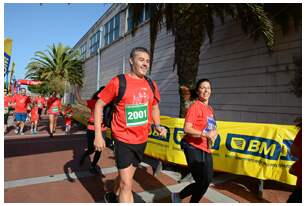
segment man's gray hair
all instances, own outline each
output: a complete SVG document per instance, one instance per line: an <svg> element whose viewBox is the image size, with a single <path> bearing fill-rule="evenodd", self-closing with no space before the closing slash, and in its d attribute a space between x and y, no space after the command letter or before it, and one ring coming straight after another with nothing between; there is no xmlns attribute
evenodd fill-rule
<svg viewBox="0 0 306 206"><path fill-rule="evenodd" d="M144 52L148 54L150 56L151 56L150 53L146 48L142 47L137 47L133 48L130 54L130 58L133 58L134 57L136 52Z"/></svg>

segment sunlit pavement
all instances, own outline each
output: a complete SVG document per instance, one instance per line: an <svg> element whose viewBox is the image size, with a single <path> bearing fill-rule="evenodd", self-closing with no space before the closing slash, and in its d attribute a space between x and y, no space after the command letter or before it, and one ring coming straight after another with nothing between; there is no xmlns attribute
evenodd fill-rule
<svg viewBox="0 0 306 206"><path fill-rule="evenodd" d="M78 163L81 155L86 147L86 143L85 130L80 130L78 125L74 124L70 135L64 134L62 119L59 119L56 133L54 137L50 138L47 131L47 116L44 115L38 130L38 134L34 135L30 134L29 127L24 136L15 135L13 126L9 128L9 132L5 137L4 149L5 153L4 166L5 188L4 201L8 203L35 202L53 203L66 202L85 202L104 202L103 197L105 192L112 190L117 172L115 165L113 152L108 148L103 151L102 156L98 163L102 174L94 175L88 172L89 163L89 159L80 167ZM248 177L215 172L214 180L201 202L228 202L232 203L239 202L272 202L277 203L286 201L291 193L293 187L273 181L265 181L262 198L259 198L257 193L258 185L258 180ZM179 183L180 174L173 172L164 170L154 177L152 167L146 163L142 163L142 167L137 168L133 184L133 190L135 202L170 202L170 193L179 191L192 180ZM189 198L185 198L182 202L189 202Z"/></svg>

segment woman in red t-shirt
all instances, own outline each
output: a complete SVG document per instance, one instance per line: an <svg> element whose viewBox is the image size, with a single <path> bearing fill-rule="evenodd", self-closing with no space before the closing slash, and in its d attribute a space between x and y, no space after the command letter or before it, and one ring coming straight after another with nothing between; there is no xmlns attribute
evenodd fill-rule
<svg viewBox="0 0 306 206"><path fill-rule="evenodd" d="M53 137L53 133L57 132L56 131L57 120L59 113L60 115L61 107L62 107L60 95L55 92L49 97L47 104L47 108L49 116L49 127L50 137Z"/></svg>
<svg viewBox="0 0 306 206"><path fill-rule="evenodd" d="M87 107L91 110L91 114L89 120L88 119L88 124L86 136L87 140L87 149L83 154L79 163L82 165L87 157L92 154L95 153L89 169L90 172L96 174L100 174L101 172L97 169L96 165L99 160L101 155L101 151L95 151L94 142L95 135L94 124L94 114L95 104L98 98L98 94L104 89L103 85L98 91L94 93L91 99L87 100L83 100L80 95L79 92L79 88L77 87L75 92L76 98L79 104L81 104ZM101 132L102 132L102 136L105 140L106 131L106 127L102 125Z"/></svg>
<svg viewBox="0 0 306 206"><path fill-rule="evenodd" d="M207 190L208 187L212 180L213 174L213 162L211 154L211 145L215 138L217 137L216 124L214 117L214 113L212 108L209 104L209 98L211 94L211 82L207 79L202 79L197 82L193 97L194 96L196 97L196 101L188 108L185 118L184 131L185 135L181 142L181 146L184 151L186 157L187 163L195 182L187 186L180 192L171 194L171 202L178 203L182 201L180 200L191 195L190 202L195 203L199 202Z"/></svg>

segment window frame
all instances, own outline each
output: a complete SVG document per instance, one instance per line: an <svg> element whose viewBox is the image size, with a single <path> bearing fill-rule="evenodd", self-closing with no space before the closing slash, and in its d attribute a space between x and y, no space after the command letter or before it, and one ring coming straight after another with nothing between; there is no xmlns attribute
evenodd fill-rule
<svg viewBox="0 0 306 206"><path fill-rule="evenodd" d="M113 42L120 38L120 13L117 14L111 18L108 22L104 24L104 38L103 36L104 42L104 46L110 45Z"/></svg>
<svg viewBox="0 0 306 206"><path fill-rule="evenodd" d="M96 52L98 50L100 42L100 30L97 31L91 36L90 41L90 54L92 54Z"/></svg>
<svg viewBox="0 0 306 206"><path fill-rule="evenodd" d="M85 60L86 56L87 48L87 42L83 43L80 47L80 56L82 60Z"/></svg>

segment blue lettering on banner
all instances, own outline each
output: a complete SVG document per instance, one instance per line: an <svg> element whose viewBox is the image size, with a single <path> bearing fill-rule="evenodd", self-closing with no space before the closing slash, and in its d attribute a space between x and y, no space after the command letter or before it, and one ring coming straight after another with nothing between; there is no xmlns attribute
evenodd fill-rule
<svg viewBox="0 0 306 206"><path fill-rule="evenodd" d="M184 134L184 129L182 128L176 128L174 129L174 133L173 140L174 138L174 143L180 145L181 140L178 140L177 136L178 138L178 134Z"/></svg>
<svg viewBox="0 0 306 206"><path fill-rule="evenodd" d="M278 160L282 150L282 149L280 144L276 141L271 139L267 139L260 137L251 136L234 134L229 133L227 136L226 143L226 148L230 151L239 153L244 154L249 154L255 156L259 156L268 159L273 160Z"/></svg>
<svg viewBox="0 0 306 206"><path fill-rule="evenodd" d="M219 150L221 141L221 138L219 134L216 138L212 147L213 150Z"/></svg>
<svg viewBox="0 0 306 206"><path fill-rule="evenodd" d="M292 143L293 145L293 140L283 140L283 144L284 144L286 148L286 150L283 150L287 152L284 154L282 152L282 157L281 155L280 160L284 160L295 161L298 159L295 157L290 155L291 148L290 150Z"/></svg>
<svg viewBox="0 0 306 206"><path fill-rule="evenodd" d="M162 125L165 129L166 127L167 132L166 137L165 137L158 135L154 128L154 125L151 125L151 132L149 136L149 138L155 139L166 142L169 142L170 138L170 129L167 127Z"/></svg>

